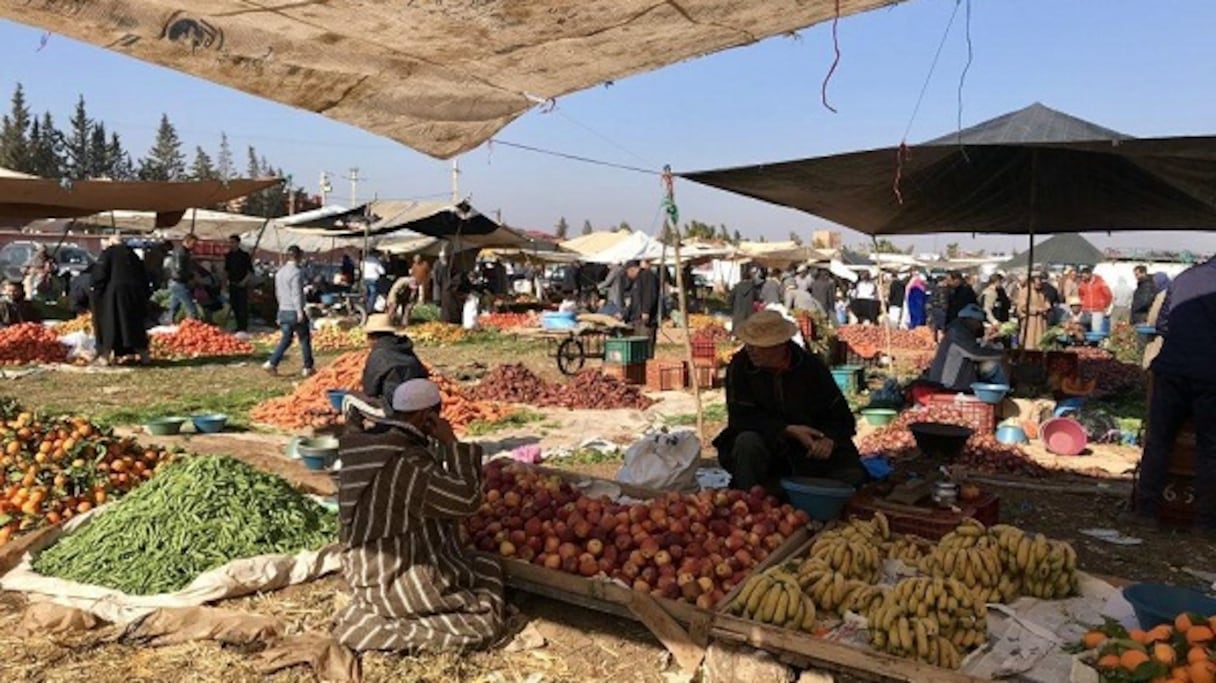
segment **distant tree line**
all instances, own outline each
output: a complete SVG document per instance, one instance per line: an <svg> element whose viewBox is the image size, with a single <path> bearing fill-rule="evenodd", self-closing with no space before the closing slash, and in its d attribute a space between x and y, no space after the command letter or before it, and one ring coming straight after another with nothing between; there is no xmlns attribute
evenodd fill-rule
<svg viewBox="0 0 1216 683"><path fill-rule="evenodd" d="M61 179L95 179L163 181L226 180L238 177L232 151L226 134L222 132L214 158L201 146L195 146L192 162L188 164L181 140L167 115L162 114L153 145L138 161L126 150L118 132L108 129L103 121L89 117L84 98L80 96L65 129L58 128L51 112L34 115L26 100L23 86L18 82L13 93L9 112L0 117L0 167L41 177ZM301 211L319 206L302 188L281 184L224 206L209 207L259 216L274 217L286 215L290 208ZM290 177L263 157L250 145L247 151L246 177Z"/></svg>

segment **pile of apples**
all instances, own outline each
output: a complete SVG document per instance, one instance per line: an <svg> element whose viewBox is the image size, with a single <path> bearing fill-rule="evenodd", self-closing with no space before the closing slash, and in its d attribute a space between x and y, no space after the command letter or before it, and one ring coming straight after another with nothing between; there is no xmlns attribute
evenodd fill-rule
<svg viewBox="0 0 1216 683"><path fill-rule="evenodd" d="M484 467L483 506L466 524L470 544L482 551L556 570L588 577L605 576L641 592L710 609L746 577L749 571L810 520L805 513L778 502L759 486L748 492L729 490L705 491L694 494L668 493L648 501L631 504L614 502L606 497L590 498L557 476L545 474L524 464L495 461Z"/></svg>

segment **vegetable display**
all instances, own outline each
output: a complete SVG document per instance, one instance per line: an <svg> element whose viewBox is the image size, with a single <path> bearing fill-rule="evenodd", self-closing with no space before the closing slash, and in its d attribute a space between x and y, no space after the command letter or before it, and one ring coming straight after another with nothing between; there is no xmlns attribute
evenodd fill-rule
<svg viewBox="0 0 1216 683"><path fill-rule="evenodd" d="M927 327L919 327L911 330L897 329L888 330L882 327L871 325L847 325L836 328L836 335L839 340L850 345L858 355L868 358L887 346L889 332L890 338L890 346L893 350L934 352L937 346L933 340L931 330Z"/></svg>
<svg viewBox="0 0 1216 683"><path fill-rule="evenodd" d="M459 343L467 337L467 331L459 325L440 322L427 322L422 324L412 325L408 328L409 337L419 346L444 346Z"/></svg>
<svg viewBox="0 0 1216 683"><path fill-rule="evenodd" d="M16 535L50 524L56 524L118 497L152 477L172 457L167 450L142 447L132 438L118 439L80 416L42 419L6 400L0 403L0 413L5 418L0 424L0 473L4 477L0 501L0 546Z"/></svg>
<svg viewBox="0 0 1216 683"><path fill-rule="evenodd" d="M479 325L484 328L503 330L537 326L539 319L535 314L527 313L496 312L484 314L478 319Z"/></svg>
<svg viewBox="0 0 1216 683"><path fill-rule="evenodd" d="M311 342L314 352L342 351L367 347L367 336L365 331L360 327L345 329L332 325L326 325L311 331ZM280 341L280 332L271 332L260 336L255 340L258 344L272 348Z"/></svg>
<svg viewBox="0 0 1216 683"><path fill-rule="evenodd" d="M1094 651L1089 661L1097 668L1102 683L1136 683L1142 681L1173 683L1216 683L1216 615L1206 617L1198 614L1184 613L1176 616L1172 624L1163 624L1147 631L1140 629L1128 630L1116 622L1110 621L1085 633L1075 649Z"/></svg>
<svg viewBox="0 0 1216 683"><path fill-rule="evenodd" d="M179 324L174 332L154 334L150 335L150 350L153 357L159 359L174 359L237 356L251 355L255 350L252 344L214 326L192 318L186 318Z"/></svg>
<svg viewBox="0 0 1216 683"><path fill-rule="evenodd" d="M642 592L711 609L757 565L809 520L805 513L779 503L758 488L752 491L705 491L695 494L669 493L649 501L632 504L616 503L605 497L593 498L583 495L568 482L518 463L503 464L495 461L485 467L483 508L465 524L472 544L480 550L572 574L609 577Z"/></svg>
<svg viewBox="0 0 1216 683"><path fill-rule="evenodd" d="M44 575L117 589L130 594L147 595L174 591L186 587L201 573L237 559L269 554L289 554L308 549L317 549L336 540L337 516L295 490L282 478L261 472L230 457L209 456L183 459L162 471L155 479L112 506L98 511L97 516L41 553L34 562L34 569Z"/></svg>
<svg viewBox="0 0 1216 683"><path fill-rule="evenodd" d="M91 312L85 312L69 320L63 321L56 324L54 329L57 335L61 336L77 332L93 333L93 321Z"/></svg>
<svg viewBox="0 0 1216 683"><path fill-rule="evenodd" d="M528 404L539 407L559 407L571 409L615 409L620 408L645 409L653 405L654 400L647 397L635 386L627 385L596 370L584 370L563 383L546 382L522 364L506 364L497 367L485 376L477 387L472 390L472 396L478 400Z"/></svg>
<svg viewBox="0 0 1216 683"><path fill-rule="evenodd" d="M67 363L68 347L59 342L57 331L38 323L21 323L0 329L0 365L21 365L39 363Z"/></svg>

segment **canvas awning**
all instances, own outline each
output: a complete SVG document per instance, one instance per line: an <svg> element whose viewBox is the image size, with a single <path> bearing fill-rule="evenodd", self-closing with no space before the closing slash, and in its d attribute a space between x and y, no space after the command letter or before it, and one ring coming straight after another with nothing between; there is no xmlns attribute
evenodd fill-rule
<svg viewBox="0 0 1216 683"><path fill-rule="evenodd" d="M393 239L381 241L382 248L389 248L393 243L419 235L444 240L450 244L453 253L474 249L501 247L526 247L538 242L521 232L501 224L479 212L466 202L453 203L447 202L398 201L394 202L374 202L371 206L371 211L381 217L369 227L374 234L394 234Z"/></svg>
<svg viewBox="0 0 1216 683"><path fill-rule="evenodd" d="M177 225L186 209L194 207L217 205L282 183L279 178L167 182L136 181L84 180L71 181L31 177L13 177L0 175L0 215L6 219L75 218L118 209L158 213L157 228Z"/></svg>
<svg viewBox="0 0 1216 683"><path fill-rule="evenodd" d="M616 231L598 231L583 235L561 242L560 246L564 249L579 254L586 255L599 253L629 238L632 233L628 230L620 230Z"/></svg>
<svg viewBox="0 0 1216 683"><path fill-rule="evenodd" d="M238 0L214 0L185 4L172 0L125 0L121 4L94 2L11 2L0 4L0 17L50 31L285 104L321 114L394 139L433 156L446 158L476 147L538 102L713 52L788 33L832 18L893 4L898 0L550 0L470 2L366 2L355 0L261 4Z"/></svg>
<svg viewBox="0 0 1216 683"><path fill-rule="evenodd" d="M158 226L158 214L150 212L119 210L96 214L79 219L79 222L108 227L113 226L123 231L138 232L147 232L160 231L167 237L180 237L192 233L201 239L212 240L221 240L235 234L240 234L260 228L268 219L260 217L202 209L188 209L176 225L167 227Z"/></svg>

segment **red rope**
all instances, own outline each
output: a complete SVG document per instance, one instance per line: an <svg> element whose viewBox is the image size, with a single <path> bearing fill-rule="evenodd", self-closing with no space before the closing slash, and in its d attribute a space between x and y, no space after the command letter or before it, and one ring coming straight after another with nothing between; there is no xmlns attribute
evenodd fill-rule
<svg viewBox="0 0 1216 683"><path fill-rule="evenodd" d="M901 190L901 186L903 166L910 156L910 150L905 141L902 140L897 150L897 164L893 186L893 190L899 204L903 205L903 198Z"/></svg>
<svg viewBox="0 0 1216 683"><path fill-rule="evenodd" d="M834 53L834 59L825 77L821 87L821 99L823 106L833 113L837 113L837 110L829 104L827 96L827 89L830 81L841 60L841 53L838 36L838 25L841 14L841 0L835 0L835 13L832 25L832 34Z"/></svg>

